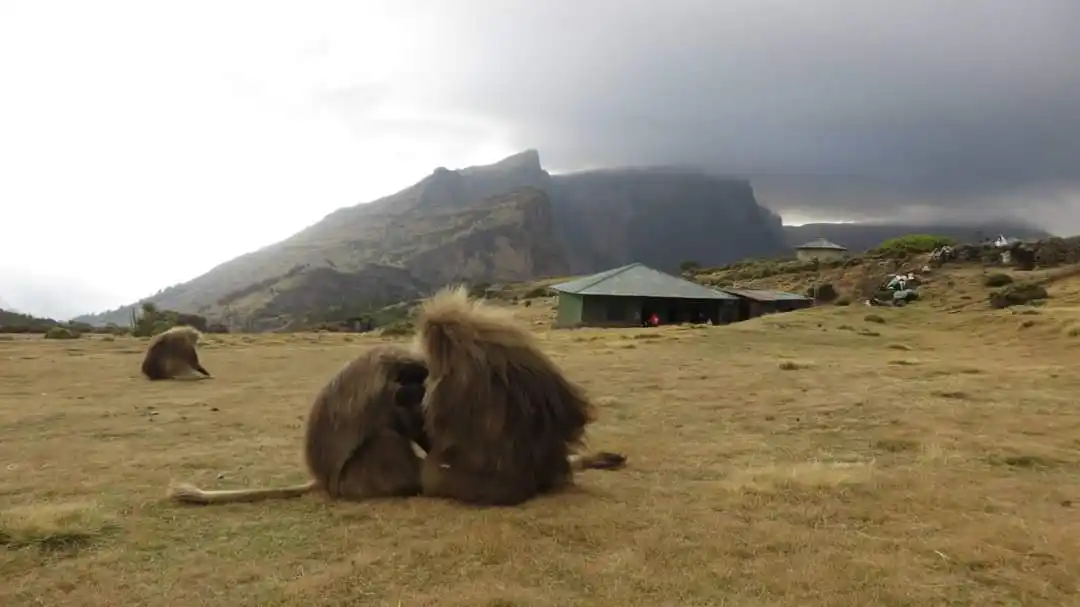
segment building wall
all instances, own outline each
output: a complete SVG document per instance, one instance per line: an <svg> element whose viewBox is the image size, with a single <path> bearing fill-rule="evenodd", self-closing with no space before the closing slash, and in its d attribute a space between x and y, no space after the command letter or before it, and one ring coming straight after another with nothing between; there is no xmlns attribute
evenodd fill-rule
<svg viewBox="0 0 1080 607"><path fill-rule="evenodd" d="M555 324L556 327L595 326L627 327L643 325L644 311L655 312L660 316L662 325L674 322L686 322L696 314L706 314L716 323L735 322L737 315L735 302L722 300L700 300L662 299L633 297L560 295Z"/></svg>
<svg viewBox="0 0 1080 607"><path fill-rule="evenodd" d="M796 249L796 258L801 261L809 261L816 259L823 261L829 261L842 259L846 257L846 251L831 249Z"/></svg>
<svg viewBox="0 0 1080 607"><path fill-rule="evenodd" d="M588 296L584 298L582 318L583 323L594 326L636 326L641 324L640 312L642 303L641 298L631 297Z"/></svg>
<svg viewBox="0 0 1080 607"><path fill-rule="evenodd" d="M558 296L555 325L557 327L572 327L580 325L582 320L583 306L583 298L579 295L564 293L560 293Z"/></svg>

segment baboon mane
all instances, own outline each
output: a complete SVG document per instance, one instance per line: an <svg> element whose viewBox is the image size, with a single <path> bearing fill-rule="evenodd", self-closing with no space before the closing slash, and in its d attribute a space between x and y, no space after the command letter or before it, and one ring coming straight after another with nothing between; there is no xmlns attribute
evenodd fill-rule
<svg viewBox="0 0 1080 607"><path fill-rule="evenodd" d="M197 347L202 335L196 328L180 324L152 337L141 367L142 373L151 380L176 379L198 373L205 377L210 377L210 373L199 363L197 352Z"/></svg>
<svg viewBox="0 0 1080 607"><path fill-rule="evenodd" d="M506 312L469 297L463 287L442 290L422 305L418 317L417 345L424 352L429 371L425 405L425 430L432 445L424 466L424 492L479 504L515 504L572 481L572 471L567 462L571 451L583 445L585 426L595 418L594 408L581 387L567 379L555 363L541 351L534 336Z"/></svg>

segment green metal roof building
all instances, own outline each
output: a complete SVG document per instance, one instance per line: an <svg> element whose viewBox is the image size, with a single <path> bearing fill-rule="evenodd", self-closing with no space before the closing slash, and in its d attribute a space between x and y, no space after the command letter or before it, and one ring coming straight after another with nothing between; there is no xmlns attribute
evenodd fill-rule
<svg viewBox="0 0 1080 607"><path fill-rule="evenodd" d="M655 312L660 318L662 324L711 321L715 324L731 322L737 319L739 297L655 270L639 263L628 265L552 286L559 295L555 327L593 326L639 326Z"/></svg>

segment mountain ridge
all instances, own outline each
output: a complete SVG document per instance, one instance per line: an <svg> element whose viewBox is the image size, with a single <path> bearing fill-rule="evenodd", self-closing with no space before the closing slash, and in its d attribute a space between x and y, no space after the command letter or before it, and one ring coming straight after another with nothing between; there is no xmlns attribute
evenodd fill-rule
<svg viewBox="0 0 1080 607"><path fill-rule="evenodd" d="M77 320L94 323L124 322L131 308L149 300L163 308L202 315L259 330L295 325L327 311L338 316L358 315L398 298L419 297L448 282L509 282L598 271L636 260L672 272L687 259L714 266L749 257L770 257L790 253L795 235L809 230L790 230L776 213L758 203L750 181L683 167L641 167L611 168L552 175L542 167L538 151L528 149L494 163L452 170L439 166L415 184L372 201L338 209L283 240L222 263L190 281L170 287L133 304L102 313L78 316Z"/></svg>

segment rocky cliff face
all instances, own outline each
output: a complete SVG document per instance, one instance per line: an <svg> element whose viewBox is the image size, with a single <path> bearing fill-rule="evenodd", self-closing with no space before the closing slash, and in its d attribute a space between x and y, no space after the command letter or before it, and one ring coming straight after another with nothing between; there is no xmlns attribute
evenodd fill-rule
<svg viewBox="0 0 1080 607"><path fill-rule="evenodd" d="M787 251L780 217L758 204L748 182L714 177L702 173L669 169L626 169L588 172L553 177L551 187L553 206L560 243L575 274L593 272L637 261L662 270L676 271L682 262L693 261L703 264L722 264L747 257L779 255Z"/></svg>

